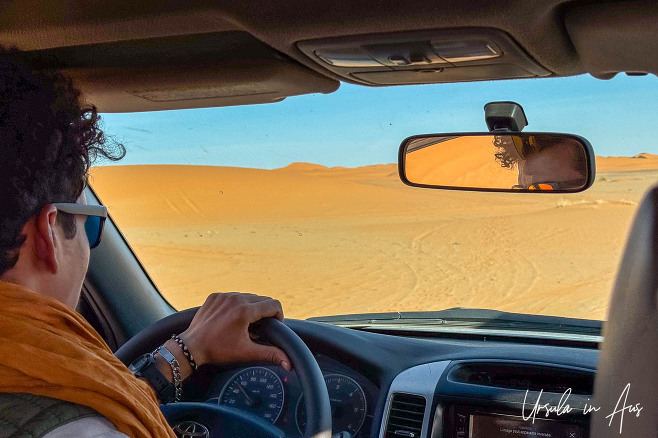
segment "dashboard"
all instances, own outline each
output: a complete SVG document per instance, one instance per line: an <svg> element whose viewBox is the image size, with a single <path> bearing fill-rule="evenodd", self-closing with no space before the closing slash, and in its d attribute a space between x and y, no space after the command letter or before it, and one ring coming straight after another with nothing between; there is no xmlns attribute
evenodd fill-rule
<svg viewBox="0 0 658 438"><path fill-rule="evenodd" d="M330 397L334 433L343 438L510 438L515 437L584 438L589 437L589 414L582 409L592 397L595 371L599 353L596 344L534 339L476 336L419 337L413 334L395 335L349 329L318 322L287 320L287 324L302 338L314 355L323 373ZM301 438L305 419L301 389L294 371L289 372L280 367L254 364L237 369L212 369L196 378L188 397L196 401L228 405L251 413L271 422L291 438ZM528 417L536 401L553 406L559 405L566 392L572 409L569 413L536 413L534 421Z"/></svg>

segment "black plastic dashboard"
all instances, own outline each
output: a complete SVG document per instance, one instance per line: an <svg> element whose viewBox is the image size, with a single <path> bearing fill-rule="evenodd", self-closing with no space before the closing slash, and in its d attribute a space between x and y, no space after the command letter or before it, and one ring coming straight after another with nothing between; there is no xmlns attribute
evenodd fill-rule
<svg viewBox="0 0 658 438"><path fill-rule="evenodd" d="M568 413L546 415L539 411L534 421L522 417L530 415L537 398L551 406L558 406L568 390L568 402L573 406L584 406L591 397L594 376L599 354L597 349L566 345L558 346L512 338L505 340L438 338L420 338L376 333L344 328L320 322L286 320L287 324L300 336L315 355L328 383L334 385L337 396L332 399L332 413L341 430L355 432L347 436L365 437L500 438L525 436L559 438L584 438L588 436L588 415L577 408ZM187 393L198 401L254 404L253 398L243 392L250 384L261 383L275 393L271 398L275 413L280 409L280 413L269 417L290 437L299 437L299 398L301 394L294 372L288 373L280 367L255 366L228 370L212 370L192 384L197 389ZM345 423L346 418L360 418L363 409L363 424ZM284 389L284 397L276 396L279 381Z"/></svg>

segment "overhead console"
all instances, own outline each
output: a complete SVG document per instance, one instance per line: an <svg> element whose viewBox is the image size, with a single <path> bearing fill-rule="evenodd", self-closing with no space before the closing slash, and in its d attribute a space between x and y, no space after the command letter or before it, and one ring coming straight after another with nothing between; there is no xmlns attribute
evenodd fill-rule
<svg viewBox="0 0 658 438"><path fill-rule="evenodd" d="M326 69L350 81L368 85L398 85L541 77L552 74L536 62L506 33L492 28L462 28L455 29L406 33L378 34L308 40L297 43L298 48L311 59Z"/></svg>

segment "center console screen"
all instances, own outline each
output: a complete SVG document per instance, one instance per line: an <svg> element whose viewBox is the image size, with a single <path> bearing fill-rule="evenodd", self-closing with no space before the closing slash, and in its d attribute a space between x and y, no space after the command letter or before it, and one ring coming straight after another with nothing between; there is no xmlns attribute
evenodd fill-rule
<svg viewBox="0 0 658 438"><path fill-rule="evenodd" d="M530 419L526 421L521 417L510 415L475 413L470 414L468 438L475 438L587 438L588 434L582 425L555 420L535 418L534 422Z"/></svg>

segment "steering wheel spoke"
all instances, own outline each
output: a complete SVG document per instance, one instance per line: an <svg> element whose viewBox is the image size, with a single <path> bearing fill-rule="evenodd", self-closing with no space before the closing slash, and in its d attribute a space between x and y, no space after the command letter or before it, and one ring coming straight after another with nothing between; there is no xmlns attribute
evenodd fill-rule
<svg viewBox="0 0 658 438"><path fill-rule="evenodd" d="M205 403L197 403L183 402L164 405L160 407L169 424L179 436L193 436L197 438L221 438L225 437L240 438L285 438L285 433L274 425L260 418L237 409L225 406ZM208 435L201 435L207 431Z"/></svg>

